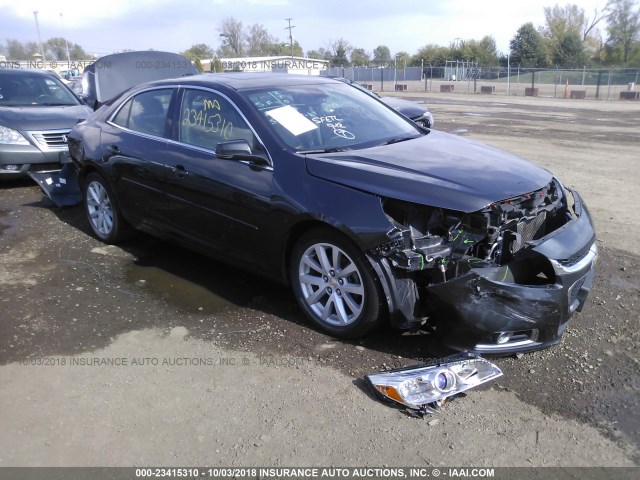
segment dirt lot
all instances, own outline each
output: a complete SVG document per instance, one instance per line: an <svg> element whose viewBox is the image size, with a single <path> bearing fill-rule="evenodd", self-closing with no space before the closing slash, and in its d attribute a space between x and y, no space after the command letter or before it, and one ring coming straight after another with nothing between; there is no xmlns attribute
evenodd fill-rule
<svg viewBox="0 0 640 480"><path fill-rule="evenodd" d="M598 227L600 254L597 279L584 311L574 318L560 346L521 357L496 359L505 376L448 404L439 415L420 419L373 399L362 381L363 375L380 369L413 364L448 353L427 334L402 335L387 329L359 342L335 341L308 326L287 289L200 256L142 235L118 247L103 245L89 235L81 208L55 208L29 180L0 185L0 466L130 466L135 465L318 466L640 466L640 314L640 104L436 94L426 96L406 95L429 103L438 128L492 144L528 158L558 174L566 185L579 189L590 209Z"/></svg>

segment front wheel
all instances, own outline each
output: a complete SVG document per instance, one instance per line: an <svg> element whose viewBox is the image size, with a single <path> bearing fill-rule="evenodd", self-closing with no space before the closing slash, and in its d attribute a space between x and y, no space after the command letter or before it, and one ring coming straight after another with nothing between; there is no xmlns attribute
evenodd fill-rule
<svg viewBox="0 0 640 480"><path fill-rule="evenodd" d="M118 207L116 200L107 183L99 173L91 172L85 179L83 192L85 211L92 230L97 237L104 242L109 244L116 243L126 237L131 230L122 216Z"/></svg>
<svg viewBox="0 0 640 480"><path fill-rule="evenodd" d="M385 315L378 278L363 253L341 235L335 232L323 229L311 231L301 237L293 249L290 267L290 279L297 301L310 319L323 330L334 336L342 338L354 338L364 335L380 324Z"/></svg>

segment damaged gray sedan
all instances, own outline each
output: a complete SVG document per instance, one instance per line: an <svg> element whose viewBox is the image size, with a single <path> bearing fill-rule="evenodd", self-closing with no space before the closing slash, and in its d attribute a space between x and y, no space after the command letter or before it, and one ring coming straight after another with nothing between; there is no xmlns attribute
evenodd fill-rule
<svg viewBox="0 0 640 480"><path fill-rule="evenodd" d="M344 339L363 335L386 321L403 330L428 325L451 347L478 353L509 353L544 348L559 342L572 314L582 308L591 284L597 255L592 221L582 199L547 171L511 154L461 138L417 125L378 100L339 81L303 76L268 74L224 74L159 81L135 87L73 129L68 141L90 226L97 237L108 243L120 241L132 227L176 242L291 286L302 310L320 329ZM423 384L446 392L446 379L468 386L475 371L462 367L435 378L425 375Z"/></svg>

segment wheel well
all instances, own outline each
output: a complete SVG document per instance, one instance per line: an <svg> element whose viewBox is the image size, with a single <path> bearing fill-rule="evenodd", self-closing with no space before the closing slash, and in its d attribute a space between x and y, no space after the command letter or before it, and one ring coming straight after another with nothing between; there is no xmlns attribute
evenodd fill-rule
<svg viewBox="0 0 640 480"><path fill-rule="evenodd" d="M330 224L316 220L308 220L298 223L289 231L285 245L283 254L282 273L287 285L290 285L289 272L291 253L295 245L302 235L313 229L318 228L329 230L339 234L357 246L357 242L343 231Z"/></svg>
<svg viewBox="0 0 640 480"><path fill-rule="evenodd" d="M282 270L282 276L285 280L287 285L290 285L289 272L291 252L300 237L306 232L314 228L326 226L322 222L314 220L307 220L299 223L293 226L293 228L288 233L283 253Z"/></svg>
<svg viewBox="0 0 640 480"><path fill-rule="evenodd" d="M94 172L95 172L101 175L100 171L96 168L90 165L89 165L84 168L81 169L78 176L78 181L80 188L84 182L85 178L90 174Z"/></svg>
<svg viewBox="0 0 640 480"><path fill-rule="evenodd" d="M305 235L312 230L316 230L307 241L311 239L315 242L321 241L324 236L321 230L325 231L328 237L327 242L335 244L339 236L343 246L337 246L341 249L346 249L348 255L352 257L352 261L360 262L367 271L362 273L366 277L370 278L377 292L378 306L376 310L375 321L377 325L389 321L389 313L392 306L390 302L391 298L388 292L388 286L381 270L371 263L370 259L363 250L357 239L351 238L348 230L344 231L331 224L315 220L308 220L295 225L290 231L285 245L283 267L285 271L284 277L288 286L292 287L290 277L291 257L297 242ZM353 248L357 251L349 253Z"/></svg>

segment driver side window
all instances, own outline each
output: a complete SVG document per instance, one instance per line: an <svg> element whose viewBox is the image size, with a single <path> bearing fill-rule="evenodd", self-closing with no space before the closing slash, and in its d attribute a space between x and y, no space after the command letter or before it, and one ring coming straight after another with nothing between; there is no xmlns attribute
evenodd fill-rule
<svg viewBox="0 0 640 480"><path fill-rule="evenodd" d="M193 90L185 90L182 100L180 120L179 139L182 142L214 151L218 143L233 140L246 140L252 149L257 145L256 139L252 131L242 117L229 101L214 92L206 90Z"/></svg>

